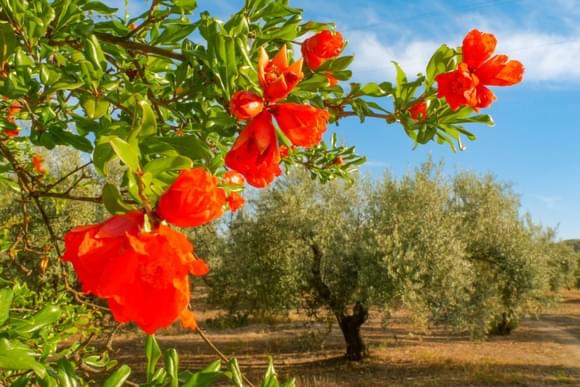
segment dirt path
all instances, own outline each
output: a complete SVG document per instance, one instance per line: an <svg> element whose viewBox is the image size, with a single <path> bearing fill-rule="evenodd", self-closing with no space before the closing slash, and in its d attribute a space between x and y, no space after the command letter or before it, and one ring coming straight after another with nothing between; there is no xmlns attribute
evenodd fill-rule
<svg viewBox="0 0 580 387"><path fill-rule="evenodd" d="M256 325L234 329L209 329L208 333L216 345L226 354L237 357L244 372L256 381L266 367L268 354L272 354L277 369L282 376L296 376L298 386L328 387L353 386L548 386L558 385L580 386L580 290L564 293L565 301L538 319L526 319L512 335L492 338L486 341L475 342L466 337L438 328L426 334L413 333L412 327L404 313L395 313L386 328L381 325L380 316L374 312L362 331L371 349L371 357L366 361L354 364L342 360L343 342L339 331L335 326L329 333L323 324L306 328L304 319L297 318L289 323L273 325ZM198 337L169 330L158 336L162 348L176 347L180 355L180 363L183 369L198 369L216 358ZM116 341L117 359L134 364L137 375L143 360L142 337L126 333Z"/></svg>

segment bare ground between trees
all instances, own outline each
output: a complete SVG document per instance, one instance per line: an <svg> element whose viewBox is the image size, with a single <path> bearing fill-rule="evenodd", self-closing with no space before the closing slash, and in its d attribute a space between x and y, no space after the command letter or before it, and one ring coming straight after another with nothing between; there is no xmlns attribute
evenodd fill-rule
<svg viewBox="0 0 580 387"><path fill-rule="evenodd" d="M564 302L543 314L539 320L527 318L511 336L493 337L487 341L473 342L467 337L436 327L425 333L413 333L413 326L404 312L397 312L383 328L379 314L371 313L369 322L363 326L363 333L371 352L370 358L360 363L347 362L342 359L344 343L336 322L329 334L324 323L306 327L304 318L296 315L290 323L271 325L263 324L234 329L208 329L207 333L218 347L229 356L236 356L243 370L252 380L257 380L266 367L268 354L272 355L278 372L283 379L289 376L296 377L298 386L496 386L512 385L525 386L568 385L580 386L580 290L563 292ZM184 333L172 328L157 335L162 348L176 347L179 353L181 369L198 369L217 358L197 335ZM115 358L132 366L137 380L143 372L143 335L126 332L114 339ZM201 327L207 318L215 316L215 312L209 310L198 314Z"/></svg>

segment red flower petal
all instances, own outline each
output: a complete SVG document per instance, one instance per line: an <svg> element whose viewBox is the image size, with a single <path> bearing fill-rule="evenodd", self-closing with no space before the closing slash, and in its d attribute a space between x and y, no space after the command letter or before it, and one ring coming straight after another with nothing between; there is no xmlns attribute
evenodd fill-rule
<svg viewBox="0 0 580 387"><path fill-rule="evenodd" d="M306 147L310 147L319 144L325 131L329 115L327 111L312 106L292 103L287 103L274 106L272 111L281 129L294 145Z"/></svg>
<svg viewBox="0 0 580 387"><path fill-rule="evenodd" d="M497 41L494 35L489 33L483 33L476 29L472 29L464 38L462 48L463 62L467 64L470 70L474 71L492 55L496 47Z"/></svg>
<svg viewBox="0 0 580 387"><path fill-rule="evenodd" d="M483 84L487 85L504 86L509 86L520 82L523 78L524 68L522 63L516 60L508 60L507 55L496 55L479 67L475 73Z"/></svg>
<svg viewBox="0 0 580 387"><path fill-rule="evenodd" d="M165 193L160 198L156 212L162 218L166 220L170 223L182 227L196 227L210 222L218 218L222 215L226 197L224 190L217 186L218 181L216 177L212 175L204 168L200 167L196 167L187 170L183 170L178 177Z"/></svg>

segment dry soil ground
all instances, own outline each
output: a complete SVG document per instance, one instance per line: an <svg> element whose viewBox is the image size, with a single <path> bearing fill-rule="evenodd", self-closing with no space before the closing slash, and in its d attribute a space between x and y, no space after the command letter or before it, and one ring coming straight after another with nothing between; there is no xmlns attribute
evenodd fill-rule
<svg viewBox="0 0 580 387"><path fill-rule="evenodd" d="M251 379L256 380L266 367L268 353L273 356L277 370L282 377L296 376L298 386L524 386L569 385L580 386L580 290L563 293L564 301L537 319L526 319L512 335L492 338L482 342L473 342L467 337L451 333L442 329L433 329L427 334L412 333L412 326L403 312L395 314L386 328L381 326L380 316L374 313L362 330L371 351L370 359L360 363L350 363L342 360L343 342L336 325L329 333L323 325L306 327L304 319L297 317L289 323L273 325L256 325L235 329L207 329L208 335L223 352L238 359L242 369ZM174 347L178 349L181 368L197 369L217 358L197 336L169 330L157 335L162 348ZM143 355L143 339L141 335L125 332L115 339L116 358L132 365L137 374L142 373ZM204 319L213 315L209 310L200 315L200 325L204 326Z"/></svg>

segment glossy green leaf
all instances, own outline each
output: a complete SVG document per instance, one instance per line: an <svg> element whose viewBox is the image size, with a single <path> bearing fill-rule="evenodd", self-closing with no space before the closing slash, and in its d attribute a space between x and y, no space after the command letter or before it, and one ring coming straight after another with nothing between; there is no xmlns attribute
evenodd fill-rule
<svg viewBox="0 0 580 387"><path fill-rule="evenodd" d="M62 311L60 307L56 305L47 305L40 311L31 317L26 320L24 320L14 323L13 330L20 335L30 334L56 322L62 315Z"/></svg>
<svg viewBox="0 0 580 387"><path fill-rule="evenodd" d="M9 316L10 309L12 302L14 293L12 289L8 288L2 288L0 291L0 327L5 323Z"/></svg>
<svg viewBox="0 0 580 387"><path fill-rule="evenodd" d="M155 372L157 364L161 356L161 351L154 335L148 335L146 339L145 346L145 350L147 361L147 369L146 367L147 381L150 382L153 378Z"/></svg>
<svg viewBox="0 0 580 387"><path fill-rule="evenodd" d="M150 172L154 177L164 172L171 171L180 170L184 169L191 168L192 162L189 158L182 156L176 155L153 160L147 163L144 168L144 172Z"/></svg>
<svg viewBox="0 0 580 387"><path fill-rule="evenodd" d="M176 349L170 349L165 352L164 357L165 369L170 379L170 383L171 387L178 387L179 385L178 368L179 370L179 359Z"/></svg>
<svg viewBox="0 0 580 387"><path fill-rule="evenodd" d="M90 1L85 4L81 7L86 11L93 11L106 15L114 15L118 10L117 8L113 8L108 6L102 2L100 1Z"/></svg>
<svg viewBox="0 0 580 387"><path fill-rule="evenodd" d="M105 387L122 387L130 375L131 373L131 369L128 365L123 365L117 369L114 373L105 380L102 386Z"/></svg>
<svg viewBox="0 0 580 387"><path fill-rule="evenodd" d="M32 355L31 357L31 350L25 346L12 342L5 338L0 338L0 369L19 370L33 370L38 376L43 377L46 373L45 366L36 361Z"/></svg>
<svg viewBox="0 0 580 387"><path fill-rule="evenodd" d="M0 22L0 65L6 62L11 54L13 54L18 43L13 31L11 27L8 23L4 22Z"/></svg>
<svg viewBox="0 0 580 387"><path fill-rule="evenodd" d="M110 136L110 144L114 151L117 155L130 170L135 171L140 170L140 165L139 160L140 156L139 149L136 145L130 144L123 140L114 136Z"/></svg>
<svg viewBox="0 0 580 387"><path fill-rule="evenodd" d="M126 213L134 208L124 203L123 199L117 188L113 185L108 183L103 186L102 195L103 203L106 209L113 215Z"/></svg>

